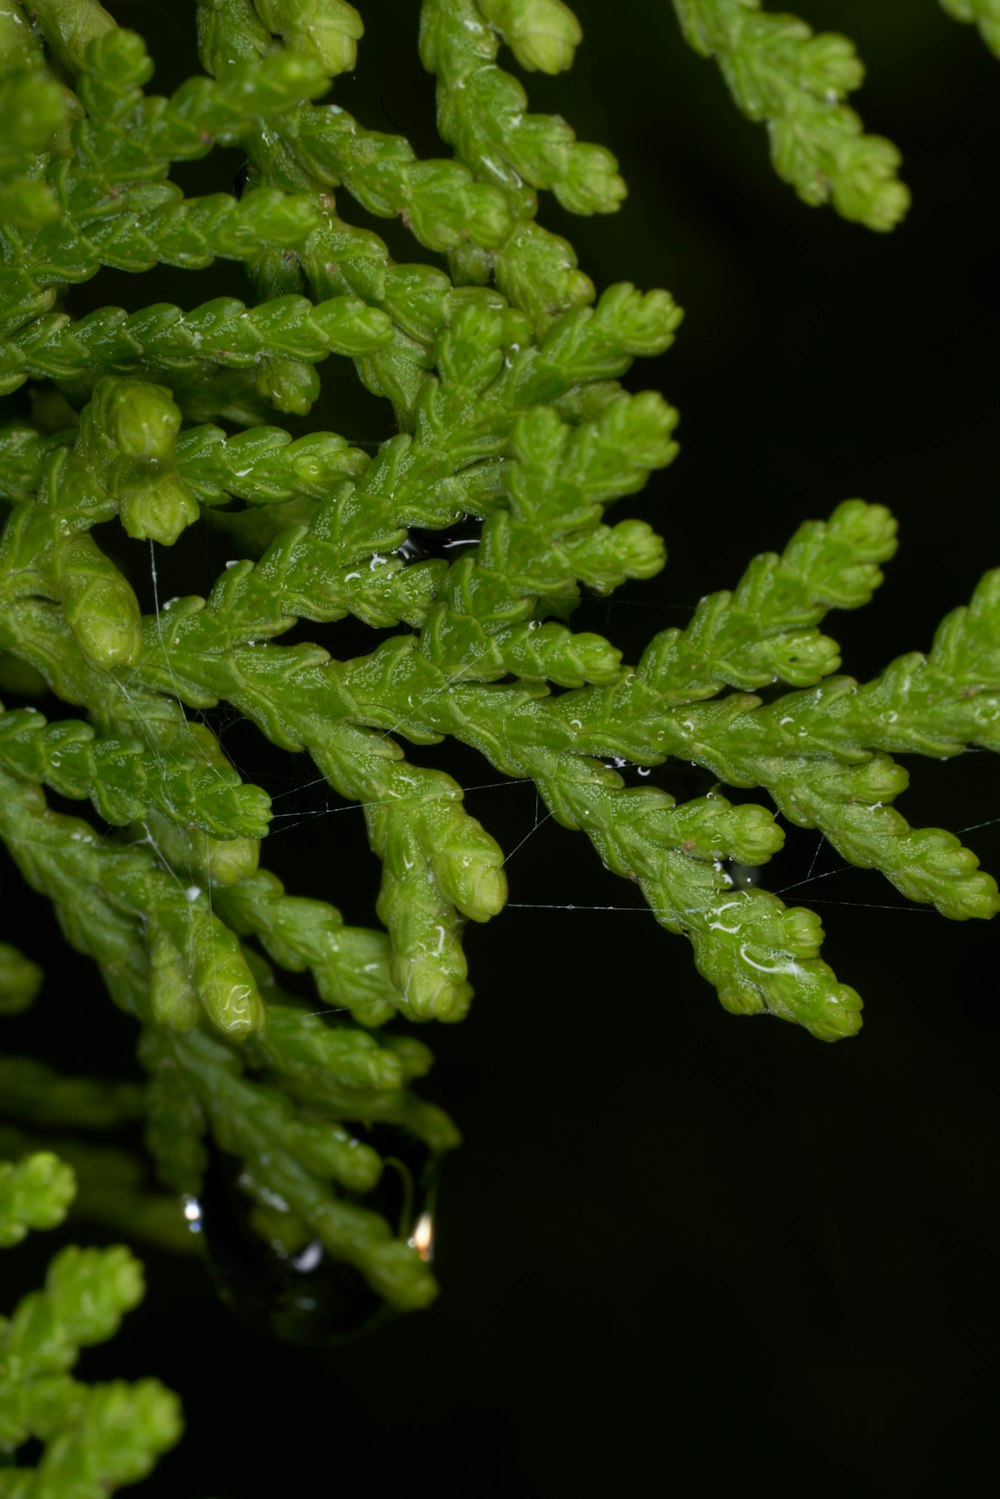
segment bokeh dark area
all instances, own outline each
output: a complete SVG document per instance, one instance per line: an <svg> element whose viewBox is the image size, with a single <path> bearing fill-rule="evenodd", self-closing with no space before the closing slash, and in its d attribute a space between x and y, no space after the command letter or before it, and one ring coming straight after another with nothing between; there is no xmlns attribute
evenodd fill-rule
<svg viewBox="0 0 1000 1499"><path fill-rule="evenodd" d="M830 1047L785 1024L727 1016L692 967L687 947L639 911L557 908L636 905L634 891L602 870L581 839L537 819L531 788L507 785L472 753L415 751L453 770L470 789L467 804L510 851L511 911L467 940L477 999L466 1023L423 1033L440 1059L425 1088L454 1112L466 1141L443 1171L439 1208L441 1300L430 1310L339 1349L289 1349L244 1330L213 1297L200 1264L145 1251L150 1293L113 1342L82 1357L82 1378L159 1376L184 1396L188 1434L139 1493L176 1499L306 1493L435 1495L718 1494L766 1485L770 1494L926 1496L973 1493L996 1440L997 925L948 923L796 833L768 880L818 909L829 932L824 955L867 1001L862 1036ZM864 677L904 650L928 648L937 622L999 558L996 351L1000 325L993 198L1000 137L999 62L930 0L799 0L797 13L855 37L870 69L857 103L867 126L900 144L915 205L901 230L883 237L804 206L770 172L764 132L738 117L714 68L682 45L669 4L579 2L586 39L569 77L526 80L533 109L556 111L617 154L631 194L616 218L575 222L546 200L541 220L570 238L595 281L669 286L688 313L673 350L629 374L629 388L660 387L681 412L681 458L618 511L652 519L668 540L665 574L583 614L634 658L653 631L683 622L702 593L734 583L747 559L854 493L890 505L901 521L901 548L873 605L830 626L845 646L845 670ZM284 815L264 854L295 892L327 896L353 921L368 921L377 874L356 812L329 811L308 760L270 756L256 732L221 718L226 745L249 780L259 773ZM405 130L423 155L434 151L432 90L415 65L416 4L406 0L368 4L358 75L338 82L335 97L373 128ZM63 1066L129 1070L133 1037L82 960L61 968L57 959L38 1010L48 1055ZM914 764L902 809L913 822L963 829L986 865L1000 871L1000 777L987 754ZM99 279L71 293L71 309L239 293L237 267ZM165 90L193 71L193 5L120 4L115 13L148 34ZM319 424L376 442L391 430L386 411L327 363ZM41 902L29 898L10 933L39 959L59 949ZM45 1262L53 1236L5 1258L4 1305ZM230 152L178 174L189 192L228 189L239 155ZM415 259L398 224L379 226L395 252Z"/></svg>

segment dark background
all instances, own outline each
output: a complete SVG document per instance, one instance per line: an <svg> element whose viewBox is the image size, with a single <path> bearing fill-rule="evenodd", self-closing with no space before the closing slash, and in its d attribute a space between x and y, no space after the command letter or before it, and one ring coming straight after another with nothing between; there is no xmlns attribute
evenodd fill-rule
<svg viewBox="0 0 1000 1499"><path fill-rule="evenodd" d="M487 786L497 777L473 755L440 759L470 787L468 806L510 851L511 912L467 939L477 999L465 1024L422 1033L440 1057L426 1089L455 1113L466 1139L444 1172L439 1217L441 1298L432 1310L342 1349L288 1350L241 1328L209 1293L201 1266L145 1251L150 1293L113 1342L81 1359L82 1378L158 1376L184 1395L188 1435L141 1492L176 1499L303 1491L437 1495L668 1491L691 1495L765 1484L775 1494L931 1495L972 1492L995 1443L997 928L945 922L793 831L770 884L816 906L829 930L824 956L866 997L866 1027L857 1040L829 1047L784 1024L726 1016L692 967L687 948L638 910L549 910L554 905L631 907L635 899L572 834L536 820L530 788ZM555 110L618 156L631 196L615 218L573 222L547 200L541 220L571 238L594 281L669 286L688 313L674 350L633 370L630 388L660 387L681 411L681 459L618 512L653 519L671 552L665 574L583 617L635 657L653 631L685 620L701 593L732 584L753 552L782 545L798 522L856 493L888 504L901 520L901 551L873 605L832 622L850 672L864 677L902 650L928 648L936 623L1000 557L996 468L997 238L993 230L1000 68L971 29L950 23L931 0L801 0L796 12L858 41L870 75L856 102L867 127L899 143L915 205L901 230L883 237L803 206L769 169L764 132L738 117L714 69L682 45L669 5L581 3L585 43L568 78L526 80L533 109ZM377 874L352 813L319 817L306 766L282 788L304 820L268 842L267 859L298 893L325 894L352 920L367 921ZM416 5L368 4L359 75L337 84L337 97L373 128L405 128L421 154L433 154L433 97L413 66ZM959 764L915 763L902 809L912 822L963 828L986 865L999 869L1000 788L990 756L966 755ZM127 1066L132 1037L79 966L49 985L40 1007L58 1061L79 1066L75 1037L101 1014L103 1054ZM150 36L163 90L193 69L180 6L120 5L119 14ZM232 267L156 278L155 300L199 301L235 288ZM72 294L71 308L154 301L151 282L106 275ZM279 789L252 734L221 723L242 772ZM234 164L223 152L177 175L190 192L226 189ZM350 369L316 420L349 435ZM42 903L28 903L33 954L50 946ZM376 442L389 428L373 400L357 418ZM27 1250L11 1255L9 1277L30 1264ZM393 224L378 228L408 259ZM365 648L341 633L337 650Z"/></svg>

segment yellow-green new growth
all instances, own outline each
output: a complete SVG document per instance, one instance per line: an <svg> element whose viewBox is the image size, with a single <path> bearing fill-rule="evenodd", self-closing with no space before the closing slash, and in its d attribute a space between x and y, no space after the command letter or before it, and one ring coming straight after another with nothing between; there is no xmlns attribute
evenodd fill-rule
<svg viewBox="0 0 1000 1499"><path fill-rule="evenodd" d="M114 1002L135 1020L149 1081L140 1099L76 1079L0 1058L5 1108L25 1127L110 1127L141 1112L161 1180L196 1203L207 1176L234 1171L245 1220L277 1258L306 1243L398 1309L426 1307L437 1292L427 1253L387 1190L398 1138L438 1156L459 1142L454 1124L411 1086L430 1069L430 1051L393 1022L462 1019L473 997L462 943L465 923L493 920L506 902L504 853L446 772L405 752L451 739L477 750L501 775L532 782L557 822L586 834L605 866L638 884L659 924L689 939L697 966L730 1011L778 1015L829 1041L858 1031L861 999L822 960L820 920L733 873L769 863L784 842L778 812L953 919L994 914L997 887L949 832L911 828L893 804L907 782L891 755L1000 748L1000 573L943 622L929 654L906 654L866 684L845 676L825 615L867 604L896 545L886 509L851 499L751 563L734 589L703 598L685 629L660 630L632 666L603 635L572 628L577 604L662 569L665 547L648 523L607 513L676 457L676 412L659 393L622 387L633 361L668 349L682 317L669 293L619 284L598 295L567 241L536 222L544 192L576 214L613 213L625 193L614 159L558 117L530 113L524 86L498 64L505 46L528 74L567 68L582 32L561 0L423 0L419 56L435 77L442 156L424 161L404 138L368 127L326 96L355 64L362 18L342 0L199 0L197 42L205 72L165 98L145 92L153 71L144 43L92 0L38 0L31 10L0 0L0 105L25 120L0 146L0 390L13 400L0 434L0 676L0 834L26 881L50 901L70 945L96 962ZM852 45L746 0L675 0L687 40L718 61L742 110L768 123L777 170L806 199L883 230L906 208L891 144L865 135L843 99L862 77ZM290 891L265 866L273 813L267 790L244 782L204 714L223 705L250 721L278 751L307 755L333 794L360 807L381 872L376 929L350 925L320 890ZM53 1445L51 1494L137 1477L176 1428L175 1408L155 1389L83 1398L74 1385L66 1407L85 1434ZM50 1291L3 1328L29 1375L30 1327L67 1317L68 1296L95 1293L103 1317L63 1337L60 1378L89 1330L105 1336L138 1294L138 1270L121 1250L59 1259ZM246 267L253 295L162 303L137 280L135 302L74 316L72 288L108 267L141 277L165 264L195 273L219 256ZM366 391L392 405L393 433L375 449L357 432L289 432L273 414L308 415L333 357L350 361ZM66 1210L68 1173L48 1155L0 1171L0 1208L14 1237ZM167 179L171 164L207 156L217 144L246 153L245 185L190 199ZM673 760L704 766L720 784L690 801L626 782L619 770ZM41 984L33 958L0 942L0 1011L26 1009ZM208 570L161 600L157 564L200 523ZM410 229L417 259L399 264L372 230L351 222L355 205ZM162 1218L120 1157L115 1168L140 1232L162 1233ZM319 628L347 619L386 633L338 659ZM127 1415L142 1440L98 1470L86 1455ZM30 1429L8 1367L0 1388L15 1446ZM67 816L46 795L92 803L91 820ZM34 1494L29 1482L0 1471L0 1494ZM945 5L984 28L994 7ZM762 791L761 806L728 800L724 786ZM19 700L47 691L64 705L56 713ZM92 1148L78 1152L81 1176L101 1172ZM107 1196L94 1191L91 1210L114 1222ZM477 523L456 554L450 528Z"/></svg>
<svg viewBox="0 0 1000 1499"><path fill-rule="evenodd" d="M112 1338L124 1313L134 1308L143 1296L142 1268L123 1245L105 1249L65 1248L50 1263L44 1289L24 1296L8 1317L0 1317L0 1452L14 1457L12 1465L0 1467L0 1494L5 1499L35 1499L45 1495L100 1499L113 1489L146 1477L160 1455L174 1444L182 1431L178 1399L155 1379L88 1385L71 1378L81 1348ZM48 1152L38 1152L11 1164L0 1161L0 1246L16 1245L31 1229L51 1229L63 1221L75 1192L74 1172ZM33 1438L43 1445L36 1467L19 1466L16 1459L17 1450Z"/></svg>
<svg viewBox="0 0 1000 1499"><path fill-rule="evenodd" d="M687 41L703 56L715 57L737 106L750 120L766 122L774 169L811 207L830 202L843 217L879 231L891 230L906 212L910 199L908 189L895 177L901 154L888 139L864 134L861 118L842 101L863 82L864 70L851 41L835 33L814 34L810 26L794 15L770 13L761 9L761 0L672 0Z"/></svg>

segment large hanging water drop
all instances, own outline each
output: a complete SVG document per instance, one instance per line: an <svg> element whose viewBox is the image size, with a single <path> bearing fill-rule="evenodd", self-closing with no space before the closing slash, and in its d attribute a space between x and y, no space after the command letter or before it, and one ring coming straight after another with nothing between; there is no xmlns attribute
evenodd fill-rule
<svg viewBox="0 0 1000 1499"><path fill-rule="evenodd" d="M332 1345L374 1330L392 1320L396 1313L369 1285L357 1267L334 1258L318 1238L291 1247L276 1236L264 1237L257 1229L255 1204L244 1188L245 1176L241 1160L212 1147L201 1197L187 1200L185 1210L189 1222L203 1233L211 1279L220 1298L240 1319L270 1337L299 1344ZM382 1155L385 1169L374 1190L364 1194L339 1190L338 1196L384 1216L395 1236L408 1241L426 1261L433 1257L434 1211L439 1161L417 1137L389 1125L355 1132Z"/></svg>

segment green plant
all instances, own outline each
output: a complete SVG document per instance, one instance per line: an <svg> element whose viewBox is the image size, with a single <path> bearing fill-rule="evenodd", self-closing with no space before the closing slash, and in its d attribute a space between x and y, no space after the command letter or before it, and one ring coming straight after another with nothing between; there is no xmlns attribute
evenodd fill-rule
<svg viewBox="0 0 1000 1499"><path fill-rule="evenodd" d="M0 1319L0 1434L5 1452L21 1447L31 1436L45 1441L45 1454L37 1470L2 1471L0 1485L6 1495L75 1494L97 1497L146 1476L159 1454L172 1445L181 1433L178 1400L152 1378L131 1386L123 1382L91 1386L72 1379L70 1372L82 1347L104 1341L115 1333L123 1314L133 1308L143 1297L142 1269L124 1245L103 1250L69 1247L51 1261L44 1290L24 1296L9 1319ZM14 1164L0 1163L0 1245L7 1248L23 1239L30 1229L51 1229L62 1221L75 1192L73 1171L50 1153L37 1152Z"/></svg>
<svg viewBox="0 0 1000 1499"><path fill-rule="evenodd" d="M390 1215L367 1206L385 1174L378 1130L394 1126L439 1155L458 1141L453 1124L409 1089L431 1064L428 1049L387 1020L461 1019L469 1000L461 927L496 915L504 903L503 851L463 809L461 788L442 771L405 759L398 740L431 746L447 736L479 750L502 774L531 780L558 821L587 834L608 867L637 881L661 924L690 938L698 966L729 1010L780 1015L829 1040L857 1031L861 1000L821 961L819 920L747 880L782 844L773 808L953 918L994 914L997 888L949 833L910 828L893 805L907 778L890 755L997 747L1000 574L943 623L930 656L903 656L865 686L838 675L838 647L818 629L827 611L866 603L895 544L885 509L853 500L799 530L782 555L757 557L735 589L703 600L687 628L656 634L634 670L603 637L569 628L582 586L599 596L660 570L662 544L642 522L604 523L603 509L673 459L675 413L655 393L627 394L618 383L634 357L663 351L680 319L668 294L614 286L598 299L567 243L535 222L537 190L550 189L569 212L612 212L624 192L612 158L555 118L527 115L521 85L495 65L501 36L527 71L568 66L579 30L558 0L430 0L423 6L422 61L438 78L440 132L456 159L420 162L400 138L366 130L322 99L332 77L352 67L361 25L346 4L231 0L197 7L205 71L165 101L143 94L151 69L142 43L91 3L1 7L5 111L21 123L5 145L2 389L23 402L0 434L0 483L11 507L0 550L0 642L8 697L47 691L84 712L49 723L30 705L0 717L0 830L28 881L52 900L71 945L97 959L114 1000L142 1025L140 1053L151 1079L143 1100L14 1062L6 1102L22 1123L72 1125L96 1107L107 1126L142 1112L164 1184L199 1199L207 1135L241 1167L256 1229L287 1258L313 1242L400 1309L424 1306L435 1292L412 1201ZM769 122L776 167L805 200L886 230L906 207L892 146L866 136L841 99L860 79L851 46L735 0L677 4L688 39L718 59L743 110ZM327 903L287 892L257 861L271 812L266 794L240 780L201 714L227 702L288 753L306 750L338 795L361 804L383 872L378 932L347 927ZM75 320L59 299L105 265L139 273L164 262L196 270L218 256L244 263L257 301L103 309ZM349 355L366 389L391 403L398 432L372 455L340 436L268 425L272 410L305 417L320 391L317 363ZM204 591L142 612L135 591L196 520L240 556ZM668 757L696 761L729 787L764 789L773 807L625 785L616 765L654 766ZM244 191L185 201L165 173L219 145L239 145L249 158ZM318 628L347 616L392 633L366 655L338 661L314 643L271 644L303 619ZM339 217L344 196L407 225L430 258L397 265L376 235ZM0 954L9 1008L30 1003L39 975L8 946ZM483 520L477 542L455 563L424 553L468 515ZM273 967L312 975L321 1004L355 1019L335 1026L283 986ZM104 827L47 808L42 787L94 805Z"/></svg>

